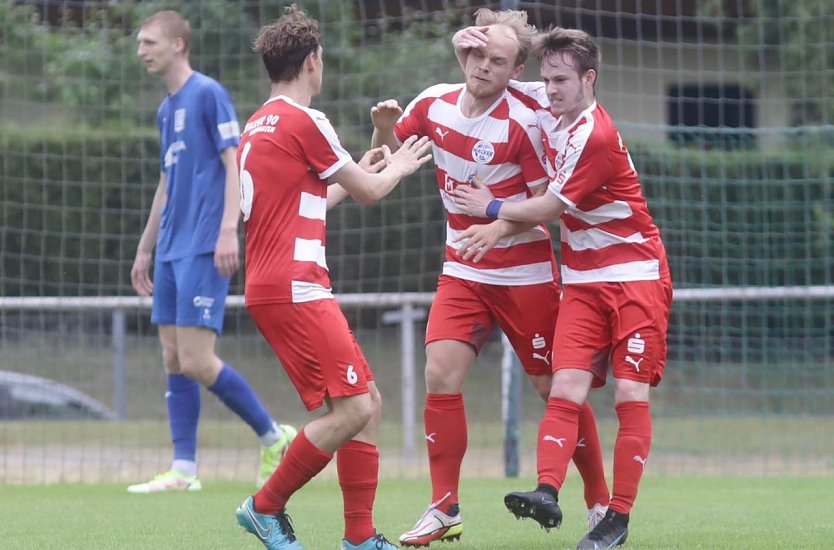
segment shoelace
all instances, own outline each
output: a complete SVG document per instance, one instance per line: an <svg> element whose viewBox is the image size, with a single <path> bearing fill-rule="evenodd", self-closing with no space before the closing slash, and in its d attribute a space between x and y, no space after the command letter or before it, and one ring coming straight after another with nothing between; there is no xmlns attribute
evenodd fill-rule
<svg viewBox="0 0 834 550"><path fill-rule="evenodd" d="M288 542L293 542L297 539L294 534L294 529L292 525L291 517L285 513L281 513L275 516L282 531L286 536Z"/></svg>
<svg viewBox="0 0 834 550"><path fill-rule="evenodd" d="M375 548L380 550L384 549L386 544L390 546L394 546L386 538L383 534L377 532L374 536Z"/></svg>

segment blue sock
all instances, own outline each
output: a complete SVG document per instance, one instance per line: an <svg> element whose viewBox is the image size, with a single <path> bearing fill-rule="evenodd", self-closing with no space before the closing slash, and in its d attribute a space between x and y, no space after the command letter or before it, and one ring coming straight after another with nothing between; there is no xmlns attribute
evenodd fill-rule
<svg viewBox="0 0 834 550"><path fill-rule="evenodd" d="M272 418L255 394L249 383L230 365L224 363L215 383L209 390L220 398L222 402L248 424L258 436L264 435L273 428Z"/></svg>
<svg viewBox="0 0 834 550"><path fill-rule="evenodd" d="M174 448L174 460L196 461L197 431L200 409L200 384L184 375L174 374L176 375L168 375L168 389L166 397L171 435Z"/></svg>

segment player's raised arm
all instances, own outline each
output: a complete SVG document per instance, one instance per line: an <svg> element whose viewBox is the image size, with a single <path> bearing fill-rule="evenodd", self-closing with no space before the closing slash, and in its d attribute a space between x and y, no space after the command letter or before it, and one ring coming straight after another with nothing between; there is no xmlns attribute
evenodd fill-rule
<svg viewBox="0 0 834 550"><path fill-rule="evenodd" d="M456 58L462 69L465 69L466 61L470 49L475 48L481 48L486 46L489 40L488 36L489 26L470 26L456 32L453 36L452 41Z"/></svg>
<svg viewBox="0 0 834 550"><path fill-rule="evenodd" d="M400 144L394 132L394 128L403 111L396 100L392 99L379 102L376 106L371 108L371 118L374 128L372 139L372 147L376 148L384 145L388 146L390 151L395 152L399 149Z"/></svg>
<svg viewBox="0 0 834 550"><path fill-rule="evenodd" d="M373 148L366 152L357 164L360 168L369 173L379 173L386 165L383 148ZM337 205L349 195L348 191L344 187L338 183L333 183L328 186L327 193L326 207L328 210Z"/></svg>
<svg viewBox="0 0 834 550"><path fill-rule="evenodd" d="M405 141L396 153L391 153L387 146L381 147L384 157L385 167L378 173L369 173L357 164L353 162L349 162L333 174L332 179L339 182L353 198L365 205L372 204L390 193L403 178L413 173L433 157L429 153L431 145L427 137L418 139L414 135Z"/></svg>

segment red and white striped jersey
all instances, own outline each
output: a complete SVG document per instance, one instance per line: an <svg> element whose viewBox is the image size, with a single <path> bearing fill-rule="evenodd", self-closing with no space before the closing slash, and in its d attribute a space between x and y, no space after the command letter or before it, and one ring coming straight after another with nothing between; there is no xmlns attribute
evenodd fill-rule
<svg viewBox="0 0 834 550"><path fill-rule="evenodd" d="M351 160L349 153L343 148L331 124L323 113L296 103L288 97L278 96L270 99L251 117L244 128L238 152L241 189L241 208L243 212L246 243L245 294L247 305L270 303L294 303L333 298L325 255L327 178Z"/></svg>
<svg viewBox="0 0 834 550"><path fill-rule="evenodd" d="M432 142L438 187L447 214L446 251L443 274L480 283L510 286L538 284L558 279L549 233L544 226L538 226L519 234L504 238L477 263L461 259L456 254L461 244L452 241L471 225L489 223L490 219L466 215L457 208L449 194L458 185L469 184L476 176L489 186L494 196L511 201L523 200L531 195L530 189L546 183L547 177L541 132L534 112L506 92L482 115L472 118L463 116L460 106L465 84L439 84L425 90L409 104L395 127L396 138L401 142L413 135L429 137Z"/></svg>
<svg viewBox="0 0 834 550"><path fill-rule="evenodd" d="M562 284L656 280L661 277L661 266L665 264L665 251L642 191L636 169L617 129L607 112L596 101L563 129L557 130L560 120L551 114L543 84L511 81L510 91L528 106L539 105L538 113L544 134L551 181L547 189L569 206L560 218Z"/></svg>

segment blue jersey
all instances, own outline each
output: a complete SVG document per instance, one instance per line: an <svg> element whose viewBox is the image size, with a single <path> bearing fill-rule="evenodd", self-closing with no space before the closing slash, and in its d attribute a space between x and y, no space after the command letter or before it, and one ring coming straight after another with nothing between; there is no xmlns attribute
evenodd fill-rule
<svg viewBox="0 0 834 550"><path fill-rule="evenodd" d="M218 238L224 204L226 171L220 157L221 150L238 145L240 137L239 125L230 95L224 87L213 79L195 71L180 90L164 99L157 113L157 122L160 133L161 171L165 173L167 181L167 200L162 211L155 257L163 262L213 252Z"/></svg>

